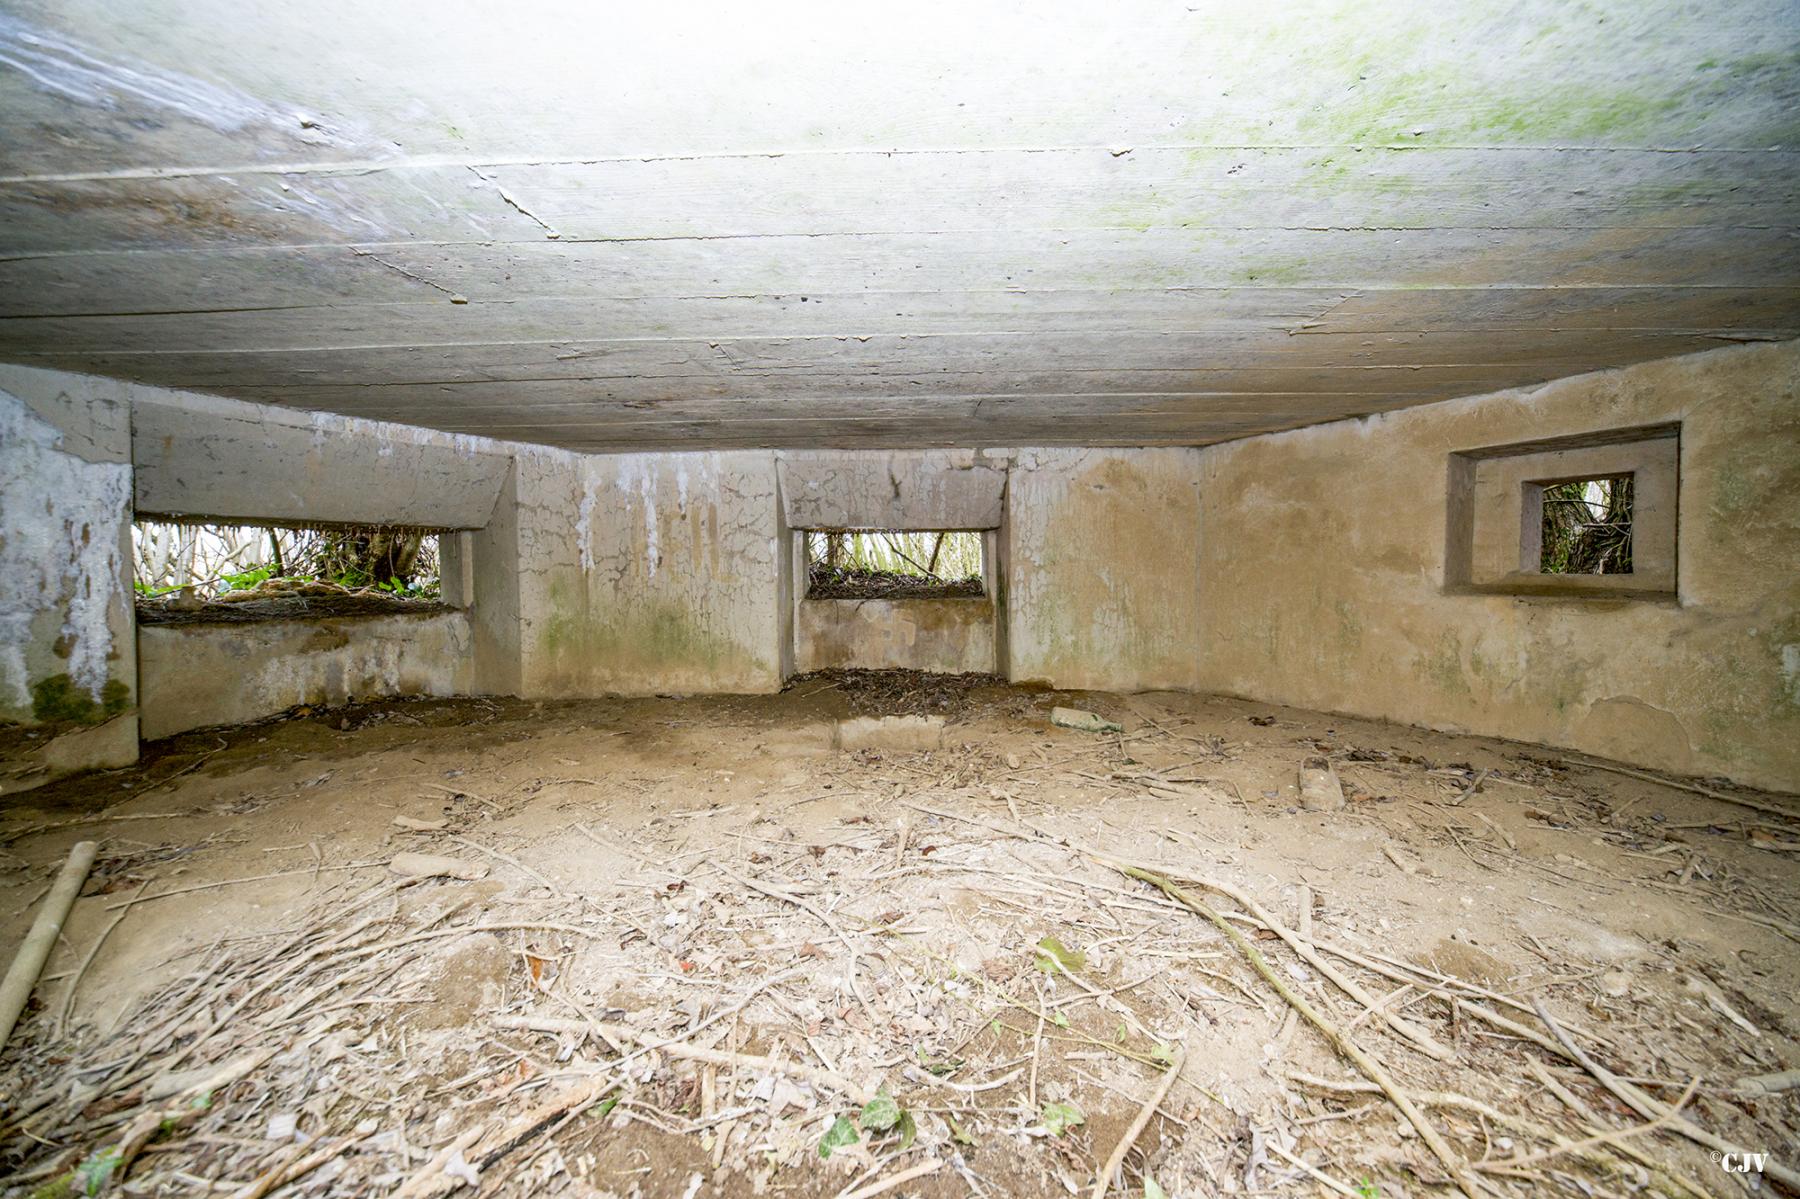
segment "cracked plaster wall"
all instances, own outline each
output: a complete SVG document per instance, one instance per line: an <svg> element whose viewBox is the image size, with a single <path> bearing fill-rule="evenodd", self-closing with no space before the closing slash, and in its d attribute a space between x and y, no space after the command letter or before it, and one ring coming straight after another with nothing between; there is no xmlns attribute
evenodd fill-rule
<svg viewBox="0 0 1800 1199"><path fill-rule="evenodd" d="M1201 687L1263 700L1545 743L1683 773L1722 775L1767 788L1800 788L1800 433L1800 343L1725 349L1203 449ZM1681 421L1677 603L1613 599L1556 599L1443 593L1447 455L1456 450L1662 422Z"/></svg>
<svg viewBox="0 0 1800 1199"><path fill-rule="evenodd" d="M81 386L79 377L0 366L0 723L43 727L0 754L0 790L90 766L116 766L136 759L137 737L135 648L130 607L130 465L126 408Z"/></svg>
<svg viewBox="0 0 1800 1199"><path fill-rule="evenodd" d="M759 451L589 456L547 450L522 453L518 458L522 693L531 697L656 692L767 692L780 688L780 536L773 456Z"/></svg>
<svg viewBox="0 0 1800 1199"><path fill-rule="evenodd" d="M422 680L395 647L403 629L374 638L388 655L367 670L335 654L293 648L293 629L234 638L144 631L155 647L147 735L259 715L313 695L481 692L539 697L652 692L765 692L779 688L792 634L788 527L822 526L995 528L1003 524L1013 451L682 452L594 456L271 407L70 373L9 366L0 377L32 402L6 395L7 545L30 569L8 570L7 620L31 632L7 637L8 717L19 717L38 664L69 648L84 691L101 704L131 696L138 676L129 587L132 502L145 511L241 520L388 522L466 528L473 604L452 640L430 651L442 671ZM1118 573L1079 558L1110 555L1163 525L1161 514L1129 511L1184 458L1186 451L1107 451L1099 456L1033 450L1023 456L1022 519L1055 533L1061 554L1021 556L1019 575L1033 595L1098 581L1108 595L1099 607L1014 605L1032 644L1068 647L1065 657L1030 661L1031 675L1070 685L1133 685L1165 680L1157 653L1180 659L1184 604L1164 582L1172 561L1159 552ZM190 644L260 664L230 689L182 699L170 673L185 668L169 647ZM1151 473L1134 491L1080 476L1094 462L1128 480L1139 462ZM1009 585L1004 543L994 581L1002 604ZM1138 652L1134 659L1108 656L1122 640ZM106 521L111 540L79 536ZM326 685L354 674L363 681L347 690ZM43 519L26 520L27 505L43 502ZM256 681L272 670L287 689ZM135 753L135 722L121 743Z"/></svg>
<svg viewBox="0 0 1800 1199"><path fill-rule="evenodd" d="M1018 451L1010 476L1004 554L1010 678L1070 688L1132 690L1193 687L1201 644L1198 581L1202 534L1196 449L1026 449Z"/></svg>

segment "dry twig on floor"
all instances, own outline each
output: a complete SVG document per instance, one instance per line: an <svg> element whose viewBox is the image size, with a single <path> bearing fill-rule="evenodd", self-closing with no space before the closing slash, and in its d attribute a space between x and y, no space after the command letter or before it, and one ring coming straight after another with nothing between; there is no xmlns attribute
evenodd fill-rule
<svg viewBox="0 0 1800 1199"><path fill-rule="evenodd" d="M1743 1147L1698 1126L1676 1113L1635 1086L1607 1070L1578 1047L1538 1000L1534 1002L1539 1016L1573 1058L1607 1090L1641 1116L1696 1143L1723 1154L1743 1155L1746 1151ZM1766 1172L1794 1190L1800 1190L1800 1172L1771 1159L1763 1166Z"/></svg>
<svg viewBox="0 0 1800 1199"><path fill-rule="evenodd" d="M880 1181L852 1191L841 1192L837 1199L872 1199L920 1178L934 1173L941 1169L944 1163L936 1158L909 1168Z"/></svg>
<svg viewBox="0 0 1800 1199"><path fill-rule="evenodd" d="M1108 861L1124 874L1148 883L1210 921L1227 936L1260 975L1326 1037L1333 1047L1380 1087L1416 1131L1468 1199L1481 1199L1466 1165L1381 1066L1280 978L1254 946L1205 902L1161 876L1138 867Z"/></svg>
<svg viewBox="0 0 1800 1199"><path fill-rule="evenodd" d="M1158 1107L1179 1076L1186 1060L1186 1049L1182 1048L1177 1050L1169 1066L1146 1101L1126 1129L1101 1170L1089 1199L1104 1199L1115 1175L1120 1169L1129 1150L1147 1126Z"/></svg>

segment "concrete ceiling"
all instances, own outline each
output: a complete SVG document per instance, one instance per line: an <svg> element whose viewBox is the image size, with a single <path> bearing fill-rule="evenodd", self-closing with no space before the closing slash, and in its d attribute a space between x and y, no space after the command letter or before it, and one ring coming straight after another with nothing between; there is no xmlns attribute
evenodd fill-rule
<svg viewBox="0 0 1800 1199"><path fill-rule="evenodd" d="M1791 0L1268 3L1264 0L657 4L365 0L0 0L0 357L287 405L594 450L647 447L1202 443L1800 331L1800 7Z"/></svg>

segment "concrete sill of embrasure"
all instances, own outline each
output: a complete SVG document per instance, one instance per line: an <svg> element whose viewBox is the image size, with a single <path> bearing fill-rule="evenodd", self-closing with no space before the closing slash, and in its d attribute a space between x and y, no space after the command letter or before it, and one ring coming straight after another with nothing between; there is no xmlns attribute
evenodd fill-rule
<svg viewBox="0 0 1800 1199"><path fill-rule="evenodd" d="M1540 603L1572 603L1582 605L1650 604L1667 607L1682 607L1681 599L1676 592L1621 587L1605 588L1564 587L1558 584L1520 584L1496 583L1446 585L1441 590L1445 596L1493 597Z"/></svg>
<svg viewBox="0 0 1800 1199"><path fill-rule="evenodd" d="M873 602L898 606L915 606L946 604L965 604L992 605L992 597L988 595L971 596L961 595L939 596L870 596L860 597L838 596L817 597L809 595L802 597L803 602L824 605L861 605Z"/></svg>

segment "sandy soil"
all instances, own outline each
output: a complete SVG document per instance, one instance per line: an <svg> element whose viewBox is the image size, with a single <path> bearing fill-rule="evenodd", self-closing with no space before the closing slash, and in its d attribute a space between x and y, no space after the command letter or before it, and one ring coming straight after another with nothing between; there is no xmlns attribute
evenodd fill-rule
<svg viewBox="0 0 1800 1199"><path fill-rule="evenodd" d="M75 840L101 838L101 860L1 1067L8 1194L25 1194L149 1128L123 1176L126 1194L236 1193L262 1175L276 1194L484 1194L832 1196L933 1166L890 1196L1085 1194L1173 1060L1181 1067L1128 1154L1114 1193L1454 1194L1457 1173L1476 1191L1726 1195L1800 1164L1800 1091L1752 1094L1739 1081L1798 1065L1795 819L1586 765L1547 749L1189 695L1067 695L968 681L919 689L813 677L781 696L579 702L423 701L361 706L169 741L135 770L90 776L16 798L0 816L0 905L9 957L52 873ZM1118 868L1127 862L1171 877L1233 927L1290 993L1366 1051L1430 1125L1422 1136L1209 919ZM833 751L836 718L885 708L946 716L944 749ZM1300 807L1296 768L1313 756L1330 759L1350 799L1336 812ZM401 880L386 864L402 851L447 855L488 870L480 880ZM1083 706L1123 725L1123 734L1085 734L1049 724L1056 704ZM1767 1174L1725 1172L1719 1146L1771 1154ZM1635 1112L1560 1044L1557 1029L1632 1097ZM1712 785L1722 795L1777 809L1800 802Z"/></svg>

